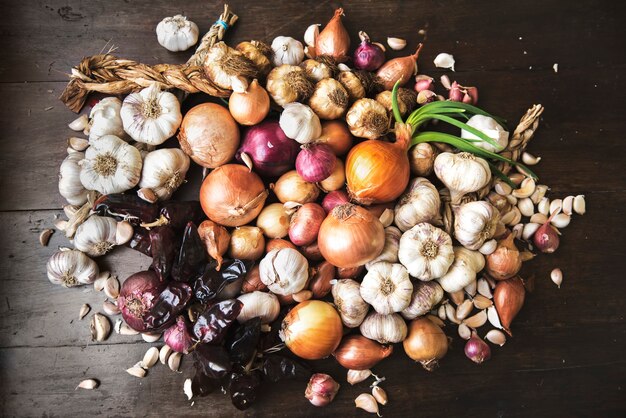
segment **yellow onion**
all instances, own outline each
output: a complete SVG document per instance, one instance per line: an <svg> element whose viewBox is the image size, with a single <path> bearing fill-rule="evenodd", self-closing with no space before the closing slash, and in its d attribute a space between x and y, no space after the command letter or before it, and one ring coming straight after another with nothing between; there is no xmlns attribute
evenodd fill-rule
<svg viewBox="0 0 626 418"><path fill-rule="evenodd" d="M344 337L339 346L333 354L339 363L344 367L351 370L365 370L369 369L385 358L392 354L393 350L393 345L385 346L380 344L361 335L356 334Z"/></svg>
<svg viewBox="0 0 626 418"><path fill-rule="evenodd" d="M385 90L392 90L396 82L399 81L401 86L403 85L417 73L417 59L421 50L423 45L420 43L415 53L411 55L390 60L383 64L379 69L376 74L379 80L379 83L383 86Z"/></svg>
<svg viewBox="0 0 626 418"><path fill-rule="evenodd" d="M519 251L514 243L514 234L511 233L505 238L499 241L495 251L487 256L485 266L487 273L496 280L506 280L516 275L522 267L522 259Z"/></svg>
<svg viewBox="0 0 626 418"><path fill-rule="evenodd" d="M447 337L440 327L424 316L411 321L409 325L409 332L407 337L403 342L403 346L406 353L413 360L421 363L424 368L428 371L433 371L438 365L438 360L444 357L447 352L449 344Z"/></svg>
<svg viewBox="0 0 626 418"><path fill-rule="evenodd" d="M263 256L265 248L265 241L262 230L260 228L252 226L243 226L234 229L231 234L229 249L229 256L232 258L246 260L258 260Z"/></svg>
<svg viewBox="0 0 626 418"><path fill-rule="evenodd" d="M308 300L298 304L287 314L282 323L280 334L281 338L292 352L303 359L314 360L327 357L335 350L341 341L342 333L342 322L335 308L329 303L317 300Z"/></svg>
<svg viewBox="0 0 626 418"><path fill-rule="evenodd" d="M365 264L379 255L382 251L385 239L384 228L380 220L362 207L348 203L335 207L328 215L321 225L318 236L318 243L321 254L328 261L336 267L346 268L357 267Z"/></svg>
<svg viewBox="0 0 626 418"><path fill-rule="evenodd" d="M346 160L346 176L348 192L355 201L367 205L371 204L391 202L399 197L407 187L410 175L410 167L407 152L407 148L411 133L408 125L396 124L396 141L392 143L378 140L367 140L356 145L349 153Z"/></svg>
<svg viewBox="0 0 626 418"><path fill-rule="evenodd" d="M243 165L235 164L228 164L217 168L205 178L200 189L200 202L203 210L209 219L221 225L234 227L244 225L255 219L262 209L268 193L260 177Z"/></svg>
<svg viewBox="0 0 626 418"><path fill-rule="evenodd" d="M512 321L522 308L525 298L525 289L522 280L518 276L513 278L498 282L494 291L493 300L500 322L504 330L511 336L510 326Z"/></svg>
<svg viewBox="0 0 626 418"><path fill-rule="evenodd" d="M328 192L335 191L340 189L344 187L345 183L345 170L344 163L339 159L337 159L333 170L330 175L325 179L318 183L323 191Z"/></svg>
<svg viewBox="0 0 626 418"><path fill-rule="evenodd" d="M204 103L194 107L184 116L178 136L181 148L196 163L207 168L216 168L232 160L239 145L240 137L238 126L228 110L216 103Z"/></svg>
<svg viewBox="0 0 626 418"><path fill-rule="evenodd" d="M321 143L330 146L336 156L343 156L349 151L352 146L354 138L345 122L338 120L332 121L322 121L322 133L320 137L314 140L315 143Z"/></svg>
<svg viewBox="0 0 626 418"><path fill-rule="evenodd" d="M222 256L225 254L228 249L230 239L230 235L224 227L210 220L204 220L198 227L198 233L206 248L209 256L217 261L216 271L219 271L223 260Z"/></svg>
<svg viewBox="0 0 626 418"><path fill-rule="evenodd" d="M230 112L233 117L239 124L248 126L257 124L264 120L269 112L270 104L269 93L260 85L256 79L249 85L248 90L242 93L234 92L230 96L228 105Z"/></svg>
<svg viewBox="0 0 626 418"><path fill-rule="evenodd" d="M302 179L296 170L292 170L280 176L273 188L273 190L280 202L284 203L289 202L296 202L302 204L315 201L319 195L320 190L315 183L308 182Z"/></svg>
<svg viewBox="0 0 626 418"><path fill-rule="evenodd" d="M342 23L341 18L343 14L343 8L338 8L335 11L333 16L322 31L317 36L315 40L315 55L320 56L325 55L333 57L337 61L342 62L346 60L350 45L350 38L348 33Z"/></svg>
<svg viewBox="0 0 626 418"><path fill-rule="evenodd" d="M264 207L258 217L256 224L268 238L282 238L288 235L290 220L290 215L282 203L273 203Z"/></svg>

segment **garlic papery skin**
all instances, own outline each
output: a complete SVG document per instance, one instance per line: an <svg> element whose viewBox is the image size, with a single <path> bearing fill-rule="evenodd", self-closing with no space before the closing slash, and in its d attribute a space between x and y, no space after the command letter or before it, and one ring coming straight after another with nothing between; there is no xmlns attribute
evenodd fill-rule
<svg viewBox="0 0 626 418"><path fill-rule="evenodd" d="M77 250L70 250L66 251L59 251L52 255L48 261L46 266L48 279L54 284L70 287L93 283L98 276L99 272L97 264L85 254Z"/></svg>
<svg viewBox="0 0 626 418"><path fill-rule="evenodd" d="M139 150L113 135L105 135L93 141L91 145L85 152L85 157L81 162L80 181L87 190L95 190L103 194L121 193L134 187L139 183L142 167L142 160Z"/></svg>
<svg viewBox="0 0 626 418"><path fill-rule="evenodd" d="M309 105L314 112L322 119L329 120L339 119L345 112L349 103L349 97L347 91L340 82L332 78L327 78L320 81L316 84L315 89L309 101Z"/></svg>
<svg viewBox="0 0 626 418"><path fill-rule="evenodd" d="M89 117L90 117L89 140L91 141L105 135L114 135L122 139L126 136L120 114L122 105L121 100L116 97L106 97L101 100L91 109Z"/></svg>
<svg viewBox="0 0 626 418"><path fill-rule="evenodd" d="M250 81L258 76L258 70L254 63L241 52L228 46L223 42L216 42L209 50L204 59L203 68L204 72L215 84L224 89L231 89L236 92L241 93L246 91Z"/></svg>
<svg viewBox="0 0 626 418"><path fill-rule="evenodd" d="M400 315L396 313L385 315L374 312L371 312L365 319L360 326L361 334L365 337L377 341L382 344L398 343L402 341L406 338L408 331L407 326L404 320Z"/></svg>
<svg viewBox="0 0 626 418"><path fill-rule="evenodd" d="M332 287L332 294L334 302L343 323L346 327L353 328L358 327L363 321L368 312L369 306L362 298L360 292L360 284L354 280L350 279L335 280Z"/></svg>
<svg viewBox="0 0 626 418"><path fill-rule="evenodd" d="M463 246L471 250L477 250L488 240L494 236L500 216L499 211L492 205L485 201L473 201L454 208L455 217L454 222L454 236Z"/></svg>
<svg viewBox="0 0 626 418"><path fill-rule="evenodd" d="M443 276L454 261L454 256L452 240L448 234L444 231L427 223L420 223L403 233L400 242L398 256L400 263L405 266L411 276L423 281L428 281Z"/></svg>
<svg viewBox="0 0 626 418"><path fill-rule="evenodd" d="M351 106L346 115L346 121L352 134L356 137L370 139L376 139L386 133L389 127L390 121L387 111L384 106L375 100L367 98L363 98L358 100Z"/></svg>
<svg viewBox="0 0 626 418"><path fill-rule="evenodd" d="M286 64L273 68L270 72L267 77L266 89L270 95L279 106L284 106L288 103L299 101L303 101L309 98L313 92L314 88L314 84L309 80L306 73L303 68Z"/></svg>
<svg viewBox="0 0 626 418"><path fill-rule="evenodd" d="M85 253L92 257L102 256L113 248L116 244L117 221L112 218L95 215L91 215L86 221L79 225L74 236L74 245L76 249Z"/></svg>
<svg viewBox="0 0 626 418"><path fill-rule="evenodd" d="M186 50L197 43L199 34L198 26L194 22L187 20L186 16L178 15L171 17L166 17L157 25L156 30L157 37L159 44L168 50L174 52Z"/></svg>
<svg viewBox="0 0 626 418"><path fill-rule="evenodd" d="M308 279L308 262L306 258L296 250L291 248L283 248L270 251L261 261L259 273L261 280L273 293L281 295L291 295L298 292L304 288Z"/></svg>
<svg viewBox="0 0 626 418"><path fill-rule="evenodd" d="M284 36L277 36L272 42L271 47L274 52L273 62L276 67L284 64L293 65L298 65L303 61L304 55L304 48L301 42L293 38Z"/></svg>
<svg viewBox="0 0 626 418"><path fill-rule="evenodd" d="M307 144L320 137L322 131L320 119L310 107L301 103L293 102L285 105L279 120L279 125L287 137L295 140L301 144Z"/></svg>
<svg viewBox="0 0 626 418"><path fill-rule="evenodd" d="M491 179L491 172L488 164L485 160L470 153L466 152L455 153L443 152L436 157L434 165L434 171L436 175L450 191L451 200L453 204L459 204L464 195L481 189L488 184Z"/></svg>
<svg viewBox="0 0 626 418"><path fill-rule="evenodd" d="M165 148L150 152L144 157L141 179L139 183L139 188L149 188L156 194L159 200L168 200L176 189L184 182L186 174L190 165L190 159L181 149L175 148Z"/></svg>
<svg viewBox="0 0 626 418"><path fill-rule="evenodd" d="M182 121L182 115L180 109L180 103L174 94L167 92L161 92L157 82L137 93L131 93L125 98L121 108L120 114L125 132L129 134L135 141L153 145L160 145L175 134Z"/></svg>
<svg viewBox="0 0 626 418"><path fill-rule="evenodd" d="M361 283L360 289L361 297L375 309L377 313L385 314L389 314L402 311L409 305L411 298L413 287L406 268L402 265L397 263L380 262L371 266L368 272Z"/></svg>
<svg viewBox="0 0 626 418"><path fill-rule="evenodd" d="M436 188L428 179L421 177L417 177L410 182L407 189L400 198L395 207L394 214L395 225L403 232L422 222L430 222L436 219L440 216L439 212L441 204L439 194Z"/></svg>
<svg viewBox="0 0 626 418"><path fill-rule="evenodd" d="M481 139L468 131L464 130L461 131L461 137L465 139L478 140L472 143L474 146L493 152L499 152L503 150L507 147L509 138L509 132L492 118L487 116L479 115L474 115L465 123L468 125L476 129L495 141L498 145L497 147Z"/></svg>
<svg viewBox="0 0 626 418"><path fill-rule="evenodd" d="M72 205L82 205L87 202L87 197L89 192L83 185L80 179L80 173L81 169L79 162L83 160L85 155L83 152L76 152L68 155L61 164L58 177L59 179L58 187L60 195L65 198L68 203Z"/></svg>
<svg viewBox="0 0 626 418"><path fill-rule="evenodd" d="M435 281L430 281L426 282L420 281L416 281L413 286L414 286L413 292L409 306L400 312L405 319L410 320L426 314L432 310L443 298L444 294L443 288Z"/></svg>
<svg viewBox="0 0 626 418"><path fill-rule="evenodd" d="M243 307L237 319L241 324L252 318L259 317L262 324L267 324L272 322L277 318L280 311L280 304L278 298L273 293L254 291L254 292L242 294L237 299L243 303Z"/></svg>
<svg viewBox="0 0 626 418"><path fill-rule="evenodd" d="M476 273L482 269L485 263L484 258L480 252L468 250L463 247L455 247L455 257L454 261L445 275L439 278L438 281L441 286L446 292L451 293L460 291L476 280Z"/></svg>
<svg viewBox="0 0 626 418"><path fill-rule="evenodd" d="M380 255L371 261L366 264L366 269L370 270L370 267L376 263L381 261L385 261L391 263L398 263L398 258L399 242L402 235L402 232L397 228L393 226L388 226L385 230L385 243L382 251Z"/></svg>

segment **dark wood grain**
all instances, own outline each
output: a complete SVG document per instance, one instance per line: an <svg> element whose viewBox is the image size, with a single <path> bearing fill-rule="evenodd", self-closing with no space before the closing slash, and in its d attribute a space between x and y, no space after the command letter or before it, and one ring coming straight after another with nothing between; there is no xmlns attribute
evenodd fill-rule
<svg viewBox="0 0 626 418"><path fill-rule="evenodd" d="M302 1L229 2L241 19L228 35L229 42L258 38L268 41L279 34L300 37L308 24L325 22L338 4L346 9L346 25L356 43L357 30L366 30L375 40L394 35L409 39L407 51L425 39L416 32L427 27L426 47L419 61L420 71L436 77L444 73L431 63L438 52L454 53L458 70L451 77L480 89L480 106L507 118L511 128L529 105L540 102L547 108L530 150L544 159L535 169L554 197L583 193L587 198L587 215L577 216L563 232L561 249L554 255L538 257L524 266L524 276L536 275L536 287L513 326L514 336L503 348L494 348L493 359L479 367L466 360L454 326L445 331L454 338L453 347L436 372L428 374L403 355L401 347L375 370L384 377L390 403L382 409L383 416L626 416L626 326L623 297L626 287L623 271L626 192L624 131L626 107L621 88L626 76L626 28L623 24L626 8L621 2L597 1L464 2L460 1L385 2L319 2L311 6ZM149 345L137 337L114 335L103 344L89 341L88 318L78 321L78 308L88 302L97 312L105 296L91 289L63 289L52 286L45 277L45 262L58 246L69 244L63 236L55 233L48 247L38 245L39 230L51 226L63 202L57 191L57 172L71 132L66 126L75 116L56 99L65 85L65 73L84 56L96 53L110 40L119 56L149 63L186 61L187 53L169 53L158 45L153 28L165 16L184 12L205 32L221 10L221 4L204 2L39 0L31 2L1 2L0 123L3 128L0 157L0 416L365 416L354 408L353 398L369 389L363 384L351 387L345 380L345 373L332 359L316 362L315 369L333 374L343 386L336 399L327 409L313 408L303 396L305 383L264 386L259 403L244 414L235 410L226 396L216 394L189 404L182 392L182 382L189 373L177 374L158 364L142 381L129 376L123 371L139 360ZM122 247L98 263L123 278L147 265L148 259ZM73 391L83 377L97 377L103 384L97 391ZM198 192L199 176L197 169L178 196L192 197ZM553 267L561 267L566 278L560 290L548 279ZM558 74L551 68L558 62ZM191 366L186 360L183 373Z"/></svg>

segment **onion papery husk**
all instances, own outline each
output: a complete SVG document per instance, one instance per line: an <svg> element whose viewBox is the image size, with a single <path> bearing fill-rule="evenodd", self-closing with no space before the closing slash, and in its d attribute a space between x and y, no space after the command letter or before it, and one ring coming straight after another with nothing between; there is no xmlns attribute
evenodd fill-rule
<svg viewBox="0 0 626 418"><path fill-rule="evenodd" d="M392 143L379 140L367 140L356 145L349 153L346 160L346 177L348 192L351 198L357 202L366 205L390 202L398 198L407 187L410 176L410 166L407 153L407 149L411 134L411 127L407 124L395 124L396 141Z"/></svg>

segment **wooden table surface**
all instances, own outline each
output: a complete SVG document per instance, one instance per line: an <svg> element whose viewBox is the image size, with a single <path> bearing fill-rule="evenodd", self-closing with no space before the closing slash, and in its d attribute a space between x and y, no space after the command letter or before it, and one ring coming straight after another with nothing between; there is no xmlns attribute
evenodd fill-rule
<svg viewBox="0 0 626 418"><path fill-rule="evenodd" d="M433 57L444 51L454 54L457 64L451 78L480 88L480 106L507 118L513 125L532 103L542 103L546 109L530 151L543 159L536 169L543 183L550 185L549 197L585 194L589 213L576 217L563 232L561 249L552 256L540 256L525 265L525 276L536 275L536 287L514 324L515 337L493 352L493 359L479 367L465 359L454 327L446 331L455 338L452 349L434 374L425 372L406 357L399 346L394 356L374 369L384 377L390 401L381 413L390 416L626 416L626 329L624 317L625 280L623 270L626 192L624 164L626 38L624 2L579 0L572 2L550 0L481 2L423 0L418 2L396 1L343 2L345 22L355 45L357 30L366 30L374 40L396 35L408 39L408 52L424 39L417 30L427 30L419 71L437 77L445 72L434 68ZM150 64L184 62L189 53L170 53L158 45L154 30L161 18L183 12L205 32L221 11L222 5L210 1L6 0L0 4L0 98L0 124L3 130L0 146L0 416L279 416L366 415L354 408L353 399L368 388L346 384L344 372L331 358L314 366L335 376L343 385L335 401L327 409L314 409L303 396L305 383L287 383L264 387L258 403L244 414L233 409L228 398L217 393L190 404L181 391L186 374L176 374L161 366L153 368L145 379L132 378L123 371L140 359L148 345L139 338L114 335L104 343L91 343L87 320L77 321L78 310L84 302L98 308L104 299L91 288L65 289L51 285L45 277L45 260L67 240L56 233L47 248L37 243L40 230L51 227L64 202L57 192L57 173L71 132L66 126L75 116L57 99L66 84L66 72L84 56L98 53L108 44L117 46L116 55ZM310 5L304 1L249 2L232 0L231 7L241 17L226 39L233 44L244 39L272 40L277 35L301 37L308 24L325 22L339 3L324 1ZM122 277L147 266L148 258L120 248L99 263ZM102 387L94 391L74 391L76 384L85 377L99 378ZM549 279L550 270L559 266L566 276L560 290ZM199 184L194 179L180 194L194 196ZM182 369L189 372L190 361Z"/></svg>

